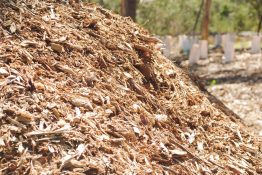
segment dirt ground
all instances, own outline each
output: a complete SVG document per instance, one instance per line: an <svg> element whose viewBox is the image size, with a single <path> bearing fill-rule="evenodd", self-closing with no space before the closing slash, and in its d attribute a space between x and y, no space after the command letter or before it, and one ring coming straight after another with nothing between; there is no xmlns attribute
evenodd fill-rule
<svg viewBox="0 0 262 175"><path fill-rule="evenodd" d="M246 124L251 127L251 131L262 136L262 54L251 54L247 51L243 52L237 52L234 60L230 63L224 64L222 60L222 53L209 53L209 59L203 60L199 60L198 65L194 66L191 71L195 73L205 81L206 87L209 92L215 96L220 100L230 109L243 119Z"/></svg>

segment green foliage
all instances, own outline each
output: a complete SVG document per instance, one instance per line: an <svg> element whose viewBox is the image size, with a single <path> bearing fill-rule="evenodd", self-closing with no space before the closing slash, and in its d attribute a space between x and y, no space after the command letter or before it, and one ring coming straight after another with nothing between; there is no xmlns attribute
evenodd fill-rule
<svg viewBox="0 0 262 175"><path fill-rule="evenodd" d="M217 81L214 79L209 82L209 86L213 86L217 84Z"/></svg>
<svg viewBox="0 0 262 175"><path fill-rule="evenodd" d="M212 3L211 16L211 20L210 31L213 32L231 32L246 31L255 30L257 25L256 21L257 19L255 10L251 7L249 5L246 1L240 0L223 0L225 1L217 0L213 0Z"/></svg>
<svg viewBox="0 0 262 175"><path fill-rule="evenodd" d="M167 34L174 35L181 33L186 33L191 32L194 24L194 19L191 19L196 16L198 9L199 5L197 1L193 1L169 0L155 0L152 2L144 3L140 3L139 5L137 19L138 23L142 24L146 28L150 30L150 31L159 35L163 35Z"/></svg>
<svg viewBox="0 0 262 175"><path fill-rule="evenodd" d="M137 11L137 22L141 25L146 28L152 33L160 35L175 35L183 33L192 33L193 27L200 4L202 0L140 0ZM257 27L258 21L258 8L262 14L262 5L260 4L261 0L212 0L211 11L210 32L228 32L251 31L255 31ZM119 14L120 8L120 0L103 0L103 6ZM196 31L200 33L201 24L200 20ZM88 0L91 2L101 3L101 0Z"/></svg>
<svg viewBox="0 0 262 175"><path fill-rule="evenodd" d="M105 0L102 2L104 2L103 6L106 8L111 10L115 12L116 13L120 13L120 0Z"/></svg>

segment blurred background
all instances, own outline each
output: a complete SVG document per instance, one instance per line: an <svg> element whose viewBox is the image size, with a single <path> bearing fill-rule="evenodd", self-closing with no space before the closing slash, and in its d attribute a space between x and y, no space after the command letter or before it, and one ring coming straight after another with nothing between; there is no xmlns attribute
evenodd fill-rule
<svg viewBox="0 0 262 175"><path fill-rule="evenodd" d="M121 3L123 8L123 4L131 4L128 6L135 6L136 13L133 17L139 24L147 29L152 33L158 35L169 35L190 34L192 31L202 3L205 6L206 1L198 0L84 0L87 2L94 3L98 3L104 7L117 13L121 14ZM261 23L262 5L262 0L214 0L210 1L210 23L209 32L212 33L221 32L219 33L228 32L257 31L258 31L259 23ZM199 18L202 19L204 15L205 7L203 7ZM197 33L201 31L201 25L198 25L196 29ZM133 11L130 7L126 9Z"/></svg>

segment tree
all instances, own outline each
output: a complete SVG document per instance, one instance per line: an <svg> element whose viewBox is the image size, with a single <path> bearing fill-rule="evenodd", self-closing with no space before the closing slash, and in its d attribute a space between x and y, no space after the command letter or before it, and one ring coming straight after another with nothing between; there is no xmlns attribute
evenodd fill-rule
<svg viewBox="0 0 262 175"><path fill-rule="evenodd" d="M183 33L186 34L193 34L192 29L195 23L200 10L201 0L136 0L136 22L153 33L159 35L178 35ZM260 21L261 17L258 17L258 9L262 9L261 0L212 0L212 4L209 11L209 22L208 29L208 33L219 32L230 32L253 31L261 30L262 25ZM98 3L104 7L113 11L116 13L121 14L121 0L81 0L87 2ZM204 3L202 11L200 15L199 21L194 30L197 35L198 31L202 31L204 20L206 2ZM251 1L256 2L255 6L250 3ZM127 17L132 15L123 15Z"/></svg>
<svg viewBox="0 0 262 175"><path fill-rule="evenodd" d="M202 0L200 5L198 13L194 24L193 31L193 37L195 34L196 29L201 13L204 5L204 1L206 0Z"/></svg>
<svg viewBox="0 0 262 175"><path fill-rule="evenodd" d="M148 29L152 33L159 35L173 35L173 36L181 34L181 33L188 34L192 33L192 28L194 25L195 20L195 16L197 16L199 9L200 3L199 5L199 0L182 1L180 0L155 0L151 1L147 0L140 0L137 9L137 15L136 19L139 24ZM199 26L198 24L196 31L199 31Z"/></svg>
<svg viewBox="0 0 262 175"><path fill-rule="evenodd" d="M136 14L137 4L137 0L121 0L121 15L123 16L127 16L131 17L135 22L136 19Z"/></svg>
<svg viewBox="0 0 262 175"><path fill-rule="evenodd" d="M211 4L211 0L206 0L205 5L205 12L202 25L202 39L207 40L208 40L209 26L209 17Z"/></svg>
<svg viewBox="0 0 262 175"><path fill-rule="evenodd" d="M248 0L248 1L251 5L256 11L258 19L257 33L259 34L260 31L262 26L262 7L261 0Z"/></svg>
<svg viewBox="0 0 262 175"><path fill-rule="evenodd" d="M260 18L257 30L258 35L260 31L262 26L262 16L261 14Z"/></svg>

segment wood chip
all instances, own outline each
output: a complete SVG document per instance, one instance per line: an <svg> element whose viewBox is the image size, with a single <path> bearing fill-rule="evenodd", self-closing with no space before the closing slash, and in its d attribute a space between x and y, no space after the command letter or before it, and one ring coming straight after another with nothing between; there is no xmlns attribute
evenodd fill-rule
<svg viewBox="0 0 262 175"><path fill-rule="evenodd" d="M64 49L62 45L54 43L51 43L51 46L52 50L56 51L56 52L60 53L64 52Z"/></svg>

